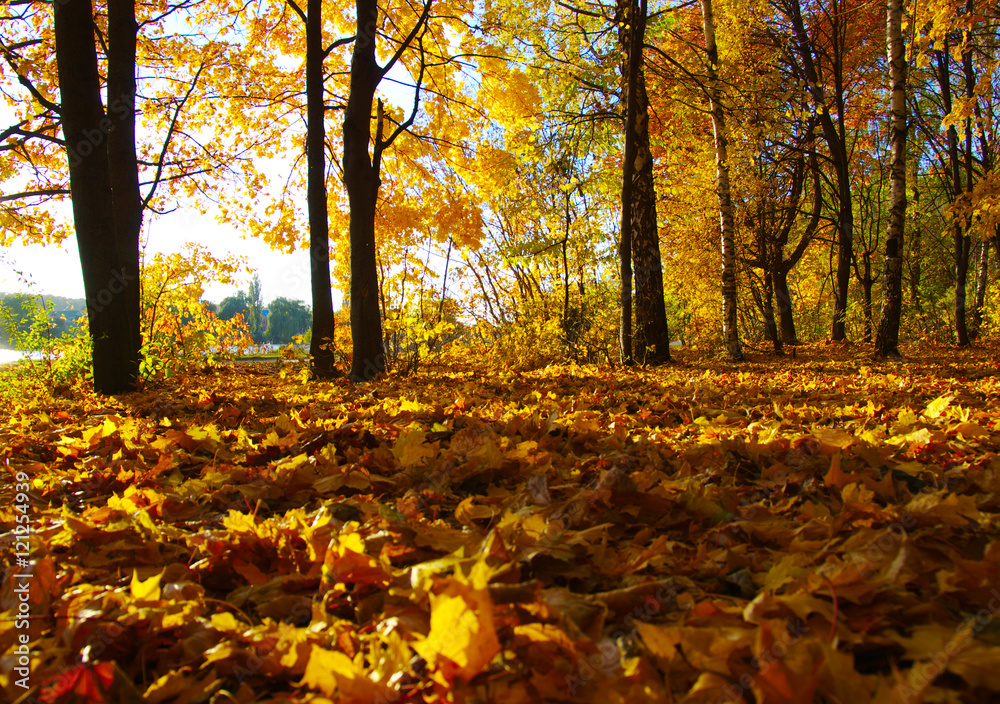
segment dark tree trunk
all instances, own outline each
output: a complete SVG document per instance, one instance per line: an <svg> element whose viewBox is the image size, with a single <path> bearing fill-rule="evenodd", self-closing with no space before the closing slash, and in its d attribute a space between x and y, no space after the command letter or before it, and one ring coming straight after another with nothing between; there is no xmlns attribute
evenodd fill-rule
<svg viewBox="0 0 1000 704"><path fill-rule="evenodd" d="M778 330L774 313L774 287L771 272L774 266L770 265L765 269L764 278L764 302L762 307L764 319L764 324L765 338L772 343L775 354L779 355L783 355L783 340Z"/></svg>
<svg viewBox="0 0 1000 704"><path fill-rule="evenodd" d="M785 9L795 32L797 48L809 90L812 95L820 125L829 150L829 157L835 170L838 207L838 250L835 286L834 316L831 338L834 342L846 340L846 318L853 252L854 225L850 167L846 144L842 132L834 122L812 50L810 39L801 14L800 0L791 0ZM838 109L838 119L843 123L843 111Z"/></svg>
<svg viewBox="0 0 1000 704"><path fill-rule="evenodd" d="M778 266L771 270L771 276L778 312L778 321L783 345L799 345L795 328L793 312L791 304L791 298L787 279L788 273L783 266Z"/></svg>
<svg viewBox="0 0 1000 704"><path fill-rule="evenodd" d="M955 266L955 304L954 311L957 342L959 346L966 346L970 343L966 319L966 290L968 263L968 251L967 238L961 221L956 217L952 225ZM947 129L947 143L953 200L954 203L962 194L963 188L958 148L958 135L956 126L953 122ZM952 110L951 80L950 73L950 47L946 38L944 50L937 52L938 66L938 80L941 91L944 115L949 114Z"/></svg>
<svg viewBox="0 0 1000 704"><path fill-rule="evenodd" d="M902 258L904 238L906 207L906 146L908 127L907 123L905 46L902 34L902 0L889 0L887 14L887 38L891 93L890 103L891 123L890 207L883 275L883 304L875 342L875 355L879 357L899 356L898 342L902 305Z"/></svg>
<svg viewBox="0 0 1000 704"><path fill-rule="evenodd" d="M872 342L872 316L873 312L872 299L872 290L874 283L872 273L871 255L867 252L863 252L863 273L861 278L863 301L864 319L864 342Z"/></svg>
<svg viewBox="0 0 1000 704"><path fill-rule="evenodd" d="M919 289L922 272L922 230L919 222L915 222L912 232L912 240L909 255L909 282L911 304L915 307L918 312L922 312L922 303ZM913 188L913 211L920 213L919 203L920 199L920 193L916 160L914 159L912 178Z"/></svg>
<svg viewBox="0 0 1000 704"><path fill-rule="evenodd" d="M974 187L973 121L972 116L967 116L965 122L965 168L966 178L965 189L967 193L972 194ZM966 99L974 105L978 102L975 95L976 79L971 50L967 50L963 55L963 68L965 81ZM962 255L965 265L965 280L968 281L968 272L971 261L972 241L968 227L966 227L962 244ZM970 342L972 338L976 337L975 308L975 297L978 293L978 289L974 294L973 309L973 320L972 331L966 324L966 334ZM967 0L967 12L971 15L973 11L974 0Z"/></svg>
<svg viewBox="0 0 1000 704"><path fill-rule="evenodd" d="M135 19L135 0L108 0L108 72L107 85L108 119L112 122L108 135L107 151L113 202L115 228L124 289L122 293L127 302L130 331L130 354L135 354L136 368L131 372L138 375L138 362L142 346L141 329L141 283L139 261L139 242L143 216L143 206L139 188L139 178L135 139L136 87L136 52L138 25Z"/></svg>
<svg viewBox="0 0 1000 704"><path fill-rule="evenodd" d="M83 276L93 354L94 388L100 394L115 394L129 391L135 386L139 355L134 347L130 305L125 293L129 284L127 268L122 264L116 234L111 181L106 140L114 125L104 112L96 56L92 7L89 0L66 0L54 4L56 55L62 106L61 117L69 164L71 197Z"/></svg>
<svg viewBox="0 0 1000 704"><path fill-rule="evenodd" d="M976 290L972 315L972 323L970 329L970 336L974 339L978 338L981 331L988 283L989 263L989 252L990 244L989 240L985 240L981 243L976 284Z"/></svg>
<svg viewBox="0 0 1000 704"><path fill-rule="evenodd" d="M571 216L571 194L568 190L565 194L565 227L564 236L561 246L564 280L563 282L564 294L562 318L562 327L566 339L575 343L575 335L571 333L570 308L570 275L568 261L568 245L572 221Z"/></svg>
<svg viewBox="0 0 1000 704"><path fill-rule="evenodd" d="M620 322L620 344L623 365L633 365L632 303L633 212L634 214L637 144L637 130L639 106L638 90L642 61L642 49L646 18L646 0L634 0L628 4L628 39L629 43L626 88L625 143L624 148L621 199L622 203L619 247L621 287L620 292L621 317Z"/></svg>
<svg viewBox="0 0 1000 704"><path fill-rule="evenodd" d="M665 308L662 268L657 221L656 198L648 120L648 99L645 85L643 63L640 54L636 88L635 157L631 223L632 231L632 252L635 292L635 316L636 324L634 346L636 356L642 363L653 364L670 362L670 339ZM645 29L645 17L641 21L641 30Z"/></svg>
<svg viewBox="0 0 1000 704"><path fill-rule="evenodd" d="M325 56L322 33L322 0L308 0L306 23L307 165L307 207L309 220L311 293L312 301L312 331L310 349L313 377L327 380L338 375L335 365L335 320L332 301L329 255L329 235L325 153L325 106L323 65Z"/></svg>
<svg viewBox="0 0 1000 704"><path fill-rule="evenodd" d="M376 0L357 0L357 30L350 72L350 95L345 113L343 173L349 199L349 231L351 258L350 309L353 344L353 356L350 374L352 380L363 381L374 379L385 371L381 318L378 300L378 282L375 246L375 227L376 201L380 182L377 167L373 164L369 151L374 94L383 74L376 60L376 29L378 18L378 6Z"/></svg>

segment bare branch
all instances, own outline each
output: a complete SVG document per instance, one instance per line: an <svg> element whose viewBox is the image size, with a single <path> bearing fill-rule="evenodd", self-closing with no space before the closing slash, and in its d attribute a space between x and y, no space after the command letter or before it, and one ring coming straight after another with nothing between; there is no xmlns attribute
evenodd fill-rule
<svg viewBox="0 0 1000 704"><path fill-rule="evenodd" d="M305 13L299 5L293 0L287 0L287 4L292 8L301 19L304 23L308 21Z"/></svg>
<svg viewBox="0 0 1000 704"><path fill-rule="evenodd" d="M6 195L0 196L0 202L5 202L32 197L64 195L69 195L69 189L37 189L39 190L28 191L16 194Z"/></svg>
<svg viewBox="0 0 1000 704"><path fill-rule="evenodd" d="M426 0L421 14L417 22L389 60L380 70L381 76L385 76L391 69L399 59L404 51L408 48L426 24L429 13L433 0Z"/></svg>
<svg viewBox="0 0 1000 704"><path fill-rule="evenodd" d="M18 72L18 82L29 91L38 103L47 109L57 114L61 114L61 108L44 97L35 87L29 79L24 75Z"/></svg>
<svg viewBox="0 0 1000 704"><path fill-rule="evenodd" d="M153 181L148 193L141 203L144 210L149 205L160 182L164 164L164 160L172 138L175 131L180 114L196 87L197 81L205 67L204 61L200 65L187 91L176 108L173 115L159 155L156 171Z"/></svg>

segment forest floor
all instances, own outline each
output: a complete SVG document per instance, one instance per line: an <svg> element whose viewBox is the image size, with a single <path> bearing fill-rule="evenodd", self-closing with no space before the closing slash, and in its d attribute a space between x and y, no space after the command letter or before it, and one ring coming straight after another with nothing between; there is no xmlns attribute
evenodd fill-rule
<svg viewBox="0 0 1000 704"><path fill-rule="evenodd" d="M696 359L679 352L676 364L656 369L564 366L532 371L435 368L366 385L307 382L300 368L279 363L231 365L165 382L159 389L106 399L75 391L9 387L0 412L0 554L4 568L0 609L0 699L51 702L532 702L994 702L1000 697L1000 348L989 341L969 350L932 346L906 348L903 362L872 363L868 347L805 346L784 360L760 353L741 365ZM30 567L17 566L30 542Z"/></svg>

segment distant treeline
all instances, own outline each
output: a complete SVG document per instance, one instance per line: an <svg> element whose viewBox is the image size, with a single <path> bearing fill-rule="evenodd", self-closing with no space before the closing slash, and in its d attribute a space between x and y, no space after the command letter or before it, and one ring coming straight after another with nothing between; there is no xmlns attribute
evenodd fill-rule
<svg viewBox="0 0 1000 704"><path fill-rule="evenodd" d="M256 291L252 285L249 292L238 291L236 295L225 298L219 305L207 301L203 304L223 321L242 313L254 341L260 343L287 344L296 335L309 335L311 320L311 309L300 300L291 300L283 297L275 298L266 309L259 298L259 285ZM19 349L26 347L12 340L12 330L25 335L29 332L39 310L43 305L48 311L49 327L45 334L53 338L59 337L70 330L76 321L86 313L86 301L82 298L75 299L49 295L38 295L19 293L0 293L0 348Z"/></svg>
<svg viewBox="0 0 1000 704"><path fill-rule="evenodd" d="M77 320L86 313L86 301L82 298L67 298L59 296L18 293L0 293L0 347L11 349L20 348L11 338L12 329L22 333L28 333L35 319L35 313L43 306L50 311L48 317L50 325L47 333L53 337L58 337L69 331Z"/></svg>

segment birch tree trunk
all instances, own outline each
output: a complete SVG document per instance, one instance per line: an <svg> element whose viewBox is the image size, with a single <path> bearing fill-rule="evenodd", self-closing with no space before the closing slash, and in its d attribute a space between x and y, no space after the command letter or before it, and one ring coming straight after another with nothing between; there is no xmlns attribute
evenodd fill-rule
<svg viewBox="0 0 1000 704"><path fill-rule="evenodd" d="M721 283L724 343L727 355L731 360L742 360L743 356L737 325L737 286L736 275L737 261L735 249L735 223L732 204L728 160L728 133L723 109L720 102L720 92L718 86L718 74L719 60L712 0L701 0L708 62L708 92L714 133L717 173L717 195L720 218L722 265Z"/></svg>
<svg viewBox="0 0 1000 704"><path fill-rule="evenodd" d="M902 302L902 289L905 216L907 204L906 195L906 147L908 128L908 116L906 100L906 78L907 70L902 29L902 0L887 0L887 46L890 75L891 149L890 180L890 199L883 281L883 304L875 342L875 356L880 357L899 356L898 344Z"/></svg>

